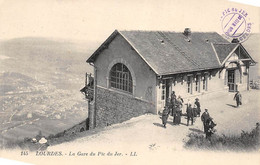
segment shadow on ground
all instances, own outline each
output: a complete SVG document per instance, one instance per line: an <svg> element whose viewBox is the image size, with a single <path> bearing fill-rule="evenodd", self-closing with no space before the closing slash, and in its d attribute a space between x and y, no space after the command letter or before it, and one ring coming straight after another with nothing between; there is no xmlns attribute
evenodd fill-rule
<svg viewBox="0 0 260 165"><path fill-rule="evenodd" d="M189 130L190 130L197 133L205 133L201 130L193 128L189 128Z"/></svg>
<svg viewBox="0 0 260 165"><path fill-rule="evenodd" d="M182 125L187 126L187 124L183 123L179 123Z"/></svg>
<svg viewBox="0 0 260 165"><path fill-rule="evenodd" d="M157 123L153 123L153 125L164 128L162 124Z"/></svg>
<svg viewBox="0 0 260 165"><path fill-rule="evenodd" d="M236 106L235 105L227 104L225 104L234 108L236 108Z"/></svg>

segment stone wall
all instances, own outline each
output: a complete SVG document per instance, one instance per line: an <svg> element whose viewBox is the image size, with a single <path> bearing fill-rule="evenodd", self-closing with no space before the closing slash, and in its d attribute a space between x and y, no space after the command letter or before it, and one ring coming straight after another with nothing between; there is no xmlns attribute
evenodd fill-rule
<svg viewBox="0 0 260 165"><path fill-rule="evenodd" d="M102 87L97 87L96 106L96 127L104 127L112 124L119 123L144 114L147 113L156 113L155 105L146 101L136 98L129 94L111 89L107 89Z"/></svg>
<svg viewBox="0 0 260 165"><path fill-rule="evenodd" d="M89 130L89 122L88 117L87 119L72 127L64 131L64 134L67 135L71 135L76 133L85 131Z"/></svg>

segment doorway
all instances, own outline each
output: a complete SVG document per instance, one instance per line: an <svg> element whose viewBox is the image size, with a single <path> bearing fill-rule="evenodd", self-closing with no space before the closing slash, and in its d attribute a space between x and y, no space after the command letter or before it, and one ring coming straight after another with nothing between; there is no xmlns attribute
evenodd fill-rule
<svg viewBox="0 0 260 165"><path fill-rule="evenodd" d="M166 80L166 102L170 97L171 93L170 88L171 85L169 80Z"/></svg>
<svg viewBox="0 0 260 165"><path fill-rule="evenodd" d="M168 100L171 96L171 81L168 79L164 80L162 82L162 88L161 99L163 107L162 108L167 105L167 102Z"/></svg>
<svg viewBox="0 0 260 165"><path fill-rule="evenodd" d="M228 70L228 82L229 92L235 92L236 91L235 76L235 70Z"/></svg>

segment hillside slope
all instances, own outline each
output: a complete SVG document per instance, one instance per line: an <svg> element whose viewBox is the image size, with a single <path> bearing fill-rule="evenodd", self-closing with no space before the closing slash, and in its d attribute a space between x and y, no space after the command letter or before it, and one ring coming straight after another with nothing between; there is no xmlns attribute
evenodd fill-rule
<svg viewBox="0 0 260 165"><path fill-rule="evenodd" d="M41 38L19 38L0 42L0 106L0 147L8 143L13 143L26 137L34 137L40 131L46 136L60 132L74 125L79 123L87 118L87 103L83 95L78 91L84 86L85 76L85 72L92 72L92 68L86 62L87 57L93 52L93 43L73 43L72 41L56 40Z"/></svg>

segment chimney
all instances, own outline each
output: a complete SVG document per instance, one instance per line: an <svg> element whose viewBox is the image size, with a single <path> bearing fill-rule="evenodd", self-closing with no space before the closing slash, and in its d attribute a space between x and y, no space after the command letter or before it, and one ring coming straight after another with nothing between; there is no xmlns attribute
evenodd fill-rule
<svg viewBox="0 0 260 165"><path fill-rule="evenodd" d="M190 28L185 28L184 33L183 33L186 37L186 39L184 39L188 42L191 42L191 37L190 39L191 33L191 32Z"/></svg>
<svg viewBox="0 0 260 165"><path fill-rule="evenodd" d="M233 43L239 43L239 40L236 38L235 38L230 42Z"/></svg>
<svg viewBox="0 0 260 165"><path fill-rule="evenodd" d="M184 33L185 36L189 38L191 34L191 29L189 28L185 28Z"/></svg>

